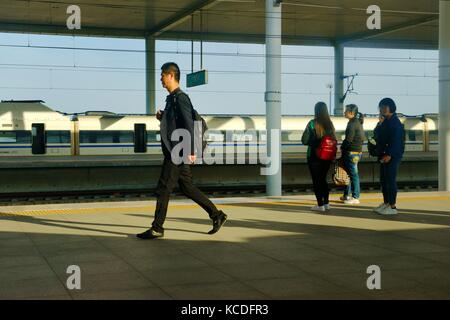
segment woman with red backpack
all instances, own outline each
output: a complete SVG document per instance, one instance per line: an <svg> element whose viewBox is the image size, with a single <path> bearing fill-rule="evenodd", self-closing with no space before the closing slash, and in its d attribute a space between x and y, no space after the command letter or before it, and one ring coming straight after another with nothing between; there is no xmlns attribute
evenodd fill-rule
<svg viewBox="0 0 450 320"><path fill-rule="evenodd" d="M315 106L314 119L310 121L304 131L302 138L302 143L308 146L307 159L308 165L312 178L314 191L317 201L317 206L312 207L311 210L320 212L324 212L330 210L329 199L329 189L327 181L327 175L332 163L336 159L337 143L335 133L335 129L329 115L327 105L323 102L318 102Z"/></svg>

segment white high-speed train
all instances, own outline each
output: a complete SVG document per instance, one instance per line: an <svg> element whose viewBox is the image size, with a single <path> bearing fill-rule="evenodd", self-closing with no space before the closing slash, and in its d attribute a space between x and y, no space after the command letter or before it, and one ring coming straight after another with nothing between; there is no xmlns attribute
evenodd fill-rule
<svg viewBox="0 0 450 320"><path fill-rule="evenodd" d="M17 156L31 156L38 155L51 157L60 156L124 155L137 154L161 154L160 146L159 123L154 116L119 114L107 112L86 112L82 114L71 115L55 111L45 105L40 101L1 101L0 106L0 157ZM214 149L224 152L234 151L230 147L249 146L265 146L266 129L265 117L261 115L204 115L209 129L207 136L209 141L207 153ZM417 116L399 116L406 129L406 152L438 151L438 117L434 114ZM283 154L306 152L306 147L301 144L301 137L304 129L312 116L283 116L281 137ZM343 117L331 117L337 132L338 139L342 142L348 120ZM376 116L368 116L365 120L364 128L369 138L378 120Z"/></svg>

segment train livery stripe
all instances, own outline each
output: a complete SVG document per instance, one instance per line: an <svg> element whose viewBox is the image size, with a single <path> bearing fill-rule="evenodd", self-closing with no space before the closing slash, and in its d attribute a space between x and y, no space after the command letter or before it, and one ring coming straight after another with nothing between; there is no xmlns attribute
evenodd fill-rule
<svg viewBox="0 0 450 320"><path fill-rule="evenodd" d="M0 145L0 149L31 149L32 147L31 145L27 146L4 146ZM71 146L69 145L47 145L46 148L71 148Z"/></svg>
<svg viewBox="0 0 450 320"><path fill-rule="evenodd" d="M115 144L105 145L82 145L81 143L80 148L133 148L135 145L119 145ZM254 147L259 145L266 146L266 143L260 144L233 144L229 143L221 144L209 143L208 146L213 147L217 147L221 146L224 147L231 146ZM1 145L0 144L0 149L24 149L31 148L31 145L25 146ZM299 147L297 146L306 147L301 143L283 143L282 146ZM70 145L47 145L46 148L70 148ZM158 148L160 147L160 144L148 144L147 147ZM422 144L422 142L407 142L406 145L415 145ZM430 143L434 145L439 143ZM365 142L364 145L368 145Z"/></svg>
<svg viewBox="0 0 450 320"><path fill-rule="evenodd" d="M208 146L212 147L225 146L256 146L260 145L262 146L266 146L266 143L258 144L246 144L242 143L238 144L226 143L221 144L213 143L208 143ZM80 144L80 147L89 148L93 148L97 147L101 148L114 147L134 147L134 145L113 145L115 144L107 145L86 145ZM301 143L282 143L282 146L297 146L308 147ZM408 142L405 144L409 145L418 144L423 144L423 142ZM147 144L148 147L160 147L160 146L159 142L158 144ZM368 143L364 143L365 147ZM342 144L337 144L340 145Z"/></svg>

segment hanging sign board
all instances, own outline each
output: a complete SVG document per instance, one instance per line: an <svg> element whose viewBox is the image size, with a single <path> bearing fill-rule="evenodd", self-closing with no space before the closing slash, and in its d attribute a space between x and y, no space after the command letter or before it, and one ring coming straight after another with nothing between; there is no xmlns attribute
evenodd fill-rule
<svg viewBox="0 0 450 320"><path fill-rule="evenodd" d="M207 84L208 82L208 71L206 70L203 70L189 74L187 74L187 87L193 87Z"/></svg>

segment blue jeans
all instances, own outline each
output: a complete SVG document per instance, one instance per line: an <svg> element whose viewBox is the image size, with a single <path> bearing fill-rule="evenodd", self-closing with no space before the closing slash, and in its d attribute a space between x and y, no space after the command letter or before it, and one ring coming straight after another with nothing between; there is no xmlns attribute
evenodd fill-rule
<svg viewBox="0 0 450 320"><path fill-rule="evenodd" d="M362 157L362 153L357 153L343 152L343 163L346 170L350 178L350 184L345 187L344 193L344 197L348 197L351 193L353 198L358 199L360 198L360 180L358 170L358 163Z"/></svg>
<svg viewBox="0 0 450 320"><path fill-rule="evenodd" d="M384 163L380 165L380 181L382 189L383 195L384 203L392 205L396 205L397 191L397 180L396 180L399 167L402 158L392 158L389 163Z"/></svg>

